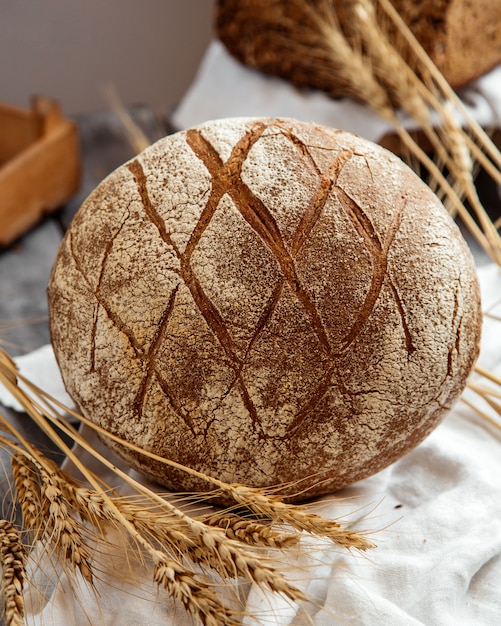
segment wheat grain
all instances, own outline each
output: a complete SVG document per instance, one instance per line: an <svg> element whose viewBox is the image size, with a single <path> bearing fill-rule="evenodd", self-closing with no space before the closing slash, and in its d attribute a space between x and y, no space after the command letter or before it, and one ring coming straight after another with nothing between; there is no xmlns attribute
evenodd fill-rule
<svg viewBox="0 0 501 626"><path fill-rule="evenodd" d="M2 589L4 601L4 609L6 626L22 626L24 623L24 603L23 592L25 577L25 553L20 534L9 520L4 519L0 521L0 553L2 568Z"/></svg>

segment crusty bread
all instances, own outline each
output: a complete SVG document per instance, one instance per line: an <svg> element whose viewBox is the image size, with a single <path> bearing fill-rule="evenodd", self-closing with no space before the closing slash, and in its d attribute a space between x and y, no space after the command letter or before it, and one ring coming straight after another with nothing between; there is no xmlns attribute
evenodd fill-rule
<svg viewBox="0 0 501 626"><path fill-rule="evenodd" d="M352 0L311 0L298 2L285 0L218 0L216 12L216 33L231 54L244 64L283 78L297 85L321 89L333 97L352 95L351 91L347 94L346 85L340 76L337 64L327 46L321 47L319 43L317 18L322 16L326 4L333 7L339 23L348 39L356 46L360 46L360 36L353 28L353 8L356 3ZM425 50L452 86L458 88L489 71L501 62L501 2L497 0L420 0L392 0L393 4ZM388 26L391 39L397 42L397 29Z"/></svg>
<svg viewBox="0 0 501 626"><path fill-rule="evenodd" d="M52 342L67 390L86 416L111 432L149 450L226 481L258 486L292 483L284 493L302 492L302 496L329 492L382 469L418 444L435 426L461 393L478 352L480 325L479 291L473 259L460 233L434 194L400 159L380 147L348 133L293 120L244 118L209 122L163 139L107 177L80 208L59 250L48 289ZM208 484L108 442L133 466L173 490L206 489Z"/></svg>

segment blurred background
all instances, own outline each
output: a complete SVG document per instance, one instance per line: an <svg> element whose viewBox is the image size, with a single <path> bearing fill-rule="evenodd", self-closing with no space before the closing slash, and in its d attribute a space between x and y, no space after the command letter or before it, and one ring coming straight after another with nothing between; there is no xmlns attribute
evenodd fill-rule
<svg viewBox="0 0 501 626"><path fill-rule="evenodd" d="M113 83L125 104L147 103L157 114L167 113L176 105L191 82L212 35L214 0L90 0L3 0L0 4L0 100L19 106L28 106L32 94L48 95L58 100L67 116L93 112L107 106L103 91L105 84Z"/></svg>

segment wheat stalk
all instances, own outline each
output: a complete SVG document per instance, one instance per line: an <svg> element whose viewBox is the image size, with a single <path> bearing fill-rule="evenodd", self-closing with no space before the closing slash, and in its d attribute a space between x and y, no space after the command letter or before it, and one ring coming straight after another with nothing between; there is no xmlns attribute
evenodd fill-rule
<svg viewBox="0 0 501 626"><path fill-rule="evenodd" d="M32 393L48 404L43 415L33 410L35 406L43 410L42 406L33 400L29 401L25 393L14 385L13 390L24 404L42 429L50 436L54 437L53 431L48 425L47 421L57 424L58 428L73 439L102 464L112 470L139 493L143 493L161 506L167 507L177 514L170 504L130 477L93 448L68 422L61 413L54 415L54 409L47 411L48 407L57 406L99 434L131 450L151 459L205 480L231 497L237 502L253 510L253 503L257 497L263 503L270 500L269 511L273 511L281 502L279 519L275 519L269 512L256 511L259 515L263 515L281 523L286 510L290 518L294 517L296 511L302 511L301 507L285 503L278 496L266 495L262 489L245 487L241 485L229 484L214 477L206 475L169 459L162 457L122 439L101 427L82 415L59 402L31 383L18 373L19 378ZM342 525L328 520L327 537L343 546L349 546L363 550L371 548L373 544L354 531L344 529ZM85 477L88 472L61 440L58 444L75 464ZM311 530L315 534L322 534L321 527ZM336 533L331 525L337 526Z"/></svg>
<svg viewBox="0 0 501 626"><path fill-rule="evenodd" d="M454 208L461 216L477 239L495 261L501 264L501 239L480 201L475 187L473 173L472 142L457 121L453 113L456 108L456 98L452 99L449 93L436 94L434 84L425 84L416 72L412 70L389 38L383 31L377 19L374 6L370 0L357 0L352 7L354 19L364 42L366 54L372 59L377 77L396 103L418 123L430 141L440 160L452 173L458 191L448 183L440 171L423 152L409 134L402 127L392 111L389 116L386 109L380 110L367 97L364 101L392 123L397 133L413 155L426 167ZM461 201L463 196L467 197L481 225L481 233ZM440 122L437 128L431 125L428 105L438 115ZM413 46L420 45L414 39ZM501 176L493 167L496 176ZM424 69L421 74L428 76Z"/></svg>
<svg viewBox="0 0 501 626"><path fill-rule="evenodd" d="M4 610L6 626L22 626L24 623L24 612L25 614L23 593L25 577L25 553L19 532L9 520L3 519L0 522L0 554L2 570L2 590L4 601Z"/></svg>
<svg viewBox="0 0 501 626"><path fill-rule="evenodd" d="M59 476L57 480L69 501L93 502L93 515L97 514L103 519L119 521L116 511L127 520L142 537L154 537L157 543L167 545L181 554L189 554L195 562L207 564L218 572L223 578L242 577L247 580L267 587L274 592L282 593L294 601L305 600L304 596L287 582L279 571L268 565L262 557L258 558L241 544L237 534L229 533L218 525L208 524L204 518L198 519L192 518L176 506L162 499L156 505L162 504L162 513L156 514L149 507L121 500L113 499L115 509L110 508L97 492L86 490L82 499L82 489L75 488L70 477L58 470ZM245 536L247 540L253 539L252 545L266 545L263 532L256 523L254 535L248 532ZM295 545L297 540L288 535L288 545ZM272 544L273 532L269 532L268 545ZM87 507L79 506L80 512L85 515ZM287 542L284 537L282 547ZM241 527L247 526L244 520ZM93 517L87 517L91 522Z"/></svg>
<svg viewBox="0 0 501 626"><path fill-rule="evenodd" d="M73 508L91 522L97 518L113 522L127 531L130 536L150 557L154 565L154 581L162 586L203 624L236 624L232 611L223 604L209 585L196 579L196 575L178 560L155 546L164 544L165 532L158 532L160 524L157 516L148 520L150 511L121 498L117 500L98 492L78 487L73 480L52 462L38 453L35 460L30 459L31 467L23 454L18 452L13 456L18 475L22 477L22 488L18 496L21 501L26 492L36 493L37 489L33 485L33 476L37 471L43 509L38 513L44 520L44 531L38 539L56 549L62 559L68 560L73 568L78 568L89 585L93 583L90 559L82 534L70 513ZM184 527L173 538L171 527L169 546L183 557L189 556L191 547L200 539L200 549L197 560L216 564L215 568L227 578L229 568L234 576L245 576L247 580L263 585L296 601L305 599L304 595L287 582L281 574L241 547L238 542L227 539L223 529L207 527L205 533L200 527L191 540L183 533ZM163 526L172 526L172 518L164 515ZM2 444L18 448L17 444L3 439ZM184 517L178 512L177 518ZM85 505L92 502L91 507Z"/></svg>

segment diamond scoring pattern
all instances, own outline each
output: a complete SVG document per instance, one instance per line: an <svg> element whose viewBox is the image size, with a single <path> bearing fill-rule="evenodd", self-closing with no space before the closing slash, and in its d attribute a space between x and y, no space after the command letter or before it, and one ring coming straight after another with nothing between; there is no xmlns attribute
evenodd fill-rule
<svg viewBox="0 0 501 626"><path fill-rule="evenodd" d="M370 220L361 208L336 182L341 171L354 152L347 149L338 152L335 159L326 171L321 172L304 143L290 129L282 129L283 133L312 165L318 176L318 186L296 230L289 250L286 246L272 214L244 183L241 178L241 169L250 150L267 128L266 124L258 121L235 146L229 158L224 163L209 141L196 128L186 132L187 143L212 175L212 186L207 202L183 252L176 246L148 194L146 175L139 160L132 161L127 166L135 180L145 213L156 228L161 239L175 254L179 262L179 276L189 290L195 304L223 350L233 372L232 381L224 396L236 387L258 435L267 437L242 375L246 360L272 316L280 300L285 284L289 287L308 318L323 353L329 365L320 381L288 426L286 436L291 436L315 408L332 384L337 385L344 394L348 394L337 371L337 358L346 352L367 321L377 301L384 281L388 281L401 318L409 353L414 350L398 292L386 271L388 252L398 230L405 203L397 211L383 241L380 240ZM191 266L190 261L224 194L229 194L242 217L250 225L274 256L281 271L281 277L265 305L245 353L240 356L218 309L207 295ZM332 347L318 311L298 276L295 265L295 258L316 224L331 193L335 195L370 254L373 262L372 281L364 303L354 324L345 339L342 349L336 353ZM176 300L179 284L171 293L159 323L155 338L146 352L139 347L135 338L126 334L137 355L145 364L145 378L136 396L135 407L139 420L144 409L149 384L154 376L173 408L194 434L197 429L189 415L177 400L173 390L156 364L156 354L161 344ZM115 312L114 321L120 329L120 321Z"/></svg>

